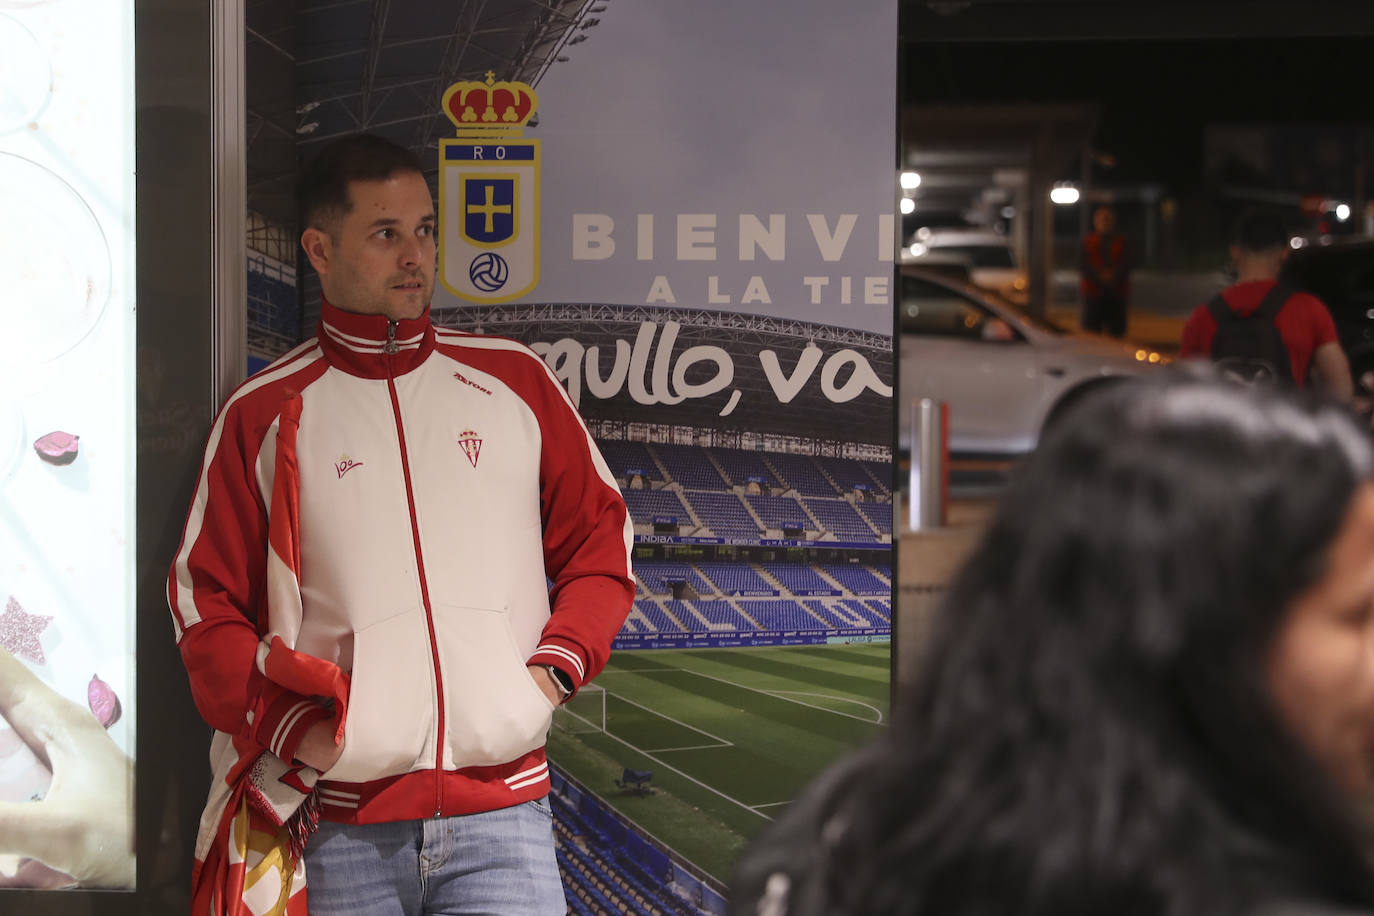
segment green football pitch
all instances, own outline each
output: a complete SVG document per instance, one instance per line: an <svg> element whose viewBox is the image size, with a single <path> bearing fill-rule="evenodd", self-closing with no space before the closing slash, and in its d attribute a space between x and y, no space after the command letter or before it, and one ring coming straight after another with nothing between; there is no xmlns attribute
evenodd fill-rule
<svg viewBox="0 0 1374 916"><path fill-rule="evenodd" d="M597 689L584 690L557 719L548 745L550 760L661 842L721 881L727 881L739 852L825 765L878 733L888 723L890 645L889 644L615 652L594 686L604 688L604 697ZM625 767L653 771L651 795L628 792L615 785Z"/></svg>

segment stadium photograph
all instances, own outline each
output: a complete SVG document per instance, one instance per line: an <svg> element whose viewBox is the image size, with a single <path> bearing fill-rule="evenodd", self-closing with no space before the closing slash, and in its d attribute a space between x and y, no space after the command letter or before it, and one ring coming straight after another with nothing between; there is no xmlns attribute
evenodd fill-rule
<svg viewBox="0 0 1374 916"><path fill-rule="evenodd" d="M549 742L559 859L574 913L723 913L731 868L742 849L825 765L886 727L889 706L892 580L892 419L890 393L892 350L888 336L753 314L637 306L548 304L468 307L434 312L437 325L519 339L539 352L573 397L624 496L634 525L635 601L605 672L557 713Z"/></svg>

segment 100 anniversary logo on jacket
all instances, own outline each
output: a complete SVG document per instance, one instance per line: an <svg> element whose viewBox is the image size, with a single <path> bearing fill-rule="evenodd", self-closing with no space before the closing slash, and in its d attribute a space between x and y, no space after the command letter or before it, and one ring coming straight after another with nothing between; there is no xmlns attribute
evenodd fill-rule
<svg viewBox="0 0 1374 916"><path fill-rule="evenodd" d="M439 154L440 283L455 296L478 303L501 303L520 297L537 286L539 275L539 141L520 139L538 104L535 92L527 83L496 81L489 70L485 82L466 81L453 84L443 96L443 109L458 129L456 138L441 140Z"/></svg>

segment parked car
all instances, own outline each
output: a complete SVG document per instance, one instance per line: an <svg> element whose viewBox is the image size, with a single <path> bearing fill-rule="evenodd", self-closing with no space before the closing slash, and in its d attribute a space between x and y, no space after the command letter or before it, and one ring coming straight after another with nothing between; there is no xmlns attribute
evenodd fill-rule
<svg viewBox="0 0 1374 916"><path fill-rule="evenodd" d="M1340 342L1350 361L1357 396L1367 399L1374 399L1374 240L1362 239L1303 247L1295 251L1284 265L1280 279L1285 285L1314 294L1326 304L1335 321Z"/></svg>
<svg viewBox="0 0 1374 916"><path fill-rule="evenodd" d="M902 266L899 314L899 447L904 454L910 450L911 403L924 397L949 404L949 447L955 457L1009 459L1033 451L1045 422L1090 388L1121 377L1138 374L1170 360L1159 353L1100 336L1069 332L1032 318L1000 296L972 285L955 282L911 264Z"/></svg>
<svg viewBox="0 0 1374 916"><path fill-rule="evenodd" d="M935 274L950 280L966 284L973 284L972 273L973 269L970 259L965 256L942 253L929 253L919 257L919 260L907 259L917 264L925 272Z"/></svg>
<svg viewBox="0 0 1374 916"><path fill-rule="evenodd" d="M967 262L971 279L974 284L995 292L1018 304L1025 304L1028 291L1028 281L1026 273L1019 264L1015 249L1007 236L991 231L976 229L941 228L921 230L906 251L906 261L919 265L926 261L960 259Z"/></svg>

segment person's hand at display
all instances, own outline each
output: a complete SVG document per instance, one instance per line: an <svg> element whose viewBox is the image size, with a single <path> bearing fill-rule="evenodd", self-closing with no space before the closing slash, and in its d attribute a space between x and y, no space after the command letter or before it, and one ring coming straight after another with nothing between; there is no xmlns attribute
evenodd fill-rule
<svg viewBox="0 0 1374 916"><path fill-rule="evenodd" d="M52 782L43 800L35 802L0 802L0 854L31 858L68 875L85 887L130 888L135 885L135 857L132 831L134 774L132 761L116 744L92 713L55 692L6 650L0 647L0 713L52 772Z"/></svg>

